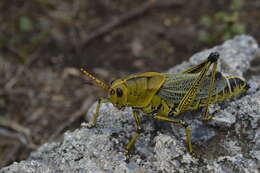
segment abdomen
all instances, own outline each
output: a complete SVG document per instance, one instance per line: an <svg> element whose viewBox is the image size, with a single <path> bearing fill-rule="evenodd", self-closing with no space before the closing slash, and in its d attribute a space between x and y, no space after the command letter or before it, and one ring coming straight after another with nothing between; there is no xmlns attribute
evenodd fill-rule
<svg viewBox="0 0 260 173"><path fill-rule="evenodd" d="M225 88L222 89L215 93L212 97L210 101L210 104L216 103L232 97L241 93L242 93L248 89L249 87L245 80L239 77L235 76L226 76L228 77L224 77L226 83ZM195 100L194 101L190 108L192 109L196 109L197 107L201 107L206 105L208 97L204 98L202 98Z"/></svg>
<svg viewBox="0 0 260 173"><path fill-rule="evenodd" d="M178 105L178 104L190 88L198 76L199 74L195 73L197 74L166 74L166 79L164 83L157 94L159 97L176 105ZM218 101L222 101L227 98L229 98L242 92L245 90L247 85L244 79L241 78L236 76L226 76L228 77L223 76L220 72L218 72L217 71L218 75L215 80L213 90L212 98L210 102L210 103L214 103ZM208 97L208 91L210 83L210 76L206 76L201 86L198 90L198 92L191 106L191 107L194 106L198 105L203 106L203 104L205 104Z"/></svg>

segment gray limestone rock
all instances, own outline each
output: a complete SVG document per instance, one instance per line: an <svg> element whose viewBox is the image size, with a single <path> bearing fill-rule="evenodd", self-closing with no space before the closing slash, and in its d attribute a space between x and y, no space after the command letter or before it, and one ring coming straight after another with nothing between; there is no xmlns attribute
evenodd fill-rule
<svg viewBox="0 0 260 173"><path fill-rule="evenodd" d="M26 160L18 163L16 162L9 166L1 169L0 173L29 173L33 172L42 173L56 173L60 172L79 173L128 172L126 173L157 172L202 172L213 173L217 172L238 173L255 173L259 172L260 166L260 124L259 120L260 116L260 74L253 75L249 73L252 61L260 58L260 50L255 40L251 36L242 35L230 40L219 46L198 53L191 57L190 61L177 66L170 70L170 72L177 72L192 64L195 64L205 59L211 51L218 51L220 54L220 71L229 74L245 77L249 82L251 89L244 94L217 104L211 107L210 111L214 113L214 110L219 109L212 120L205 122L201 120L201 110L187 112L177 118L187 121L191 127L191 133L194 150L202 157L194 158L187 152L186 145L186 138L184 133L184 129L168 123L156 121L149 117L142 117L142 124L144 132L136 143L135 149L128 163L124 155L124 147L127 142L134 133L134 122L130 107L123 112L114 108L111 103L102 104L97 126L91 129L81 128L74 131L65 133L63 141L43 145ZM95 103L88 112L87 119L92 116L96 105Z"/></svg>

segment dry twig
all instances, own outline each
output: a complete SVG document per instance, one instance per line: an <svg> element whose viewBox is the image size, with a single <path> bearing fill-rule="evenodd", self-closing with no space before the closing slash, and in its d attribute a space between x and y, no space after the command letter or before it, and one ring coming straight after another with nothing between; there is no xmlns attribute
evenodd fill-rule
<svg viewBox="0 0 260 173"><path fill-rule="evenodd" d="M15 136L18 138L17 139L22 143L24 143L23 138L22 139L21 135L25 136L28 148L35 149L36 147L36 146L33 142L31 135L30 129L27 128L11 120L8 120L4 118L0 117L0 126L1 126L12 129L13 130L17 132L19 134ZM14 136L16 135L11 135Z"/></svg>
<svg viewBox="0 0 260 173"><path fill-rule="evenodd" d="M82 105L80 109L80 110L77 111L72 114L70 119L58 127L58 128L49 138L49 140L53 140L57 138L57 136L58 136L70 125L77 120L86 113L89 107L92 102L93 98L91 97L86 100L85 101Z"/></svg>
<svg viewBox="0 0 260 173"><path fill-rule="evenodd" d="M109 23L104 25L99 28L97 28L94 32L89 35L85 41L84 40L83 46L85 46L91 42L92 41L110 32L115 28L123 24L128 21L140 16L147 12L149 10L153 8L162 8L166 7L179 6L183 4L184 3L177 0L157 0L159 1L153 0L151 0L143 4L138 7L133 9L119 17L115 19Z"/></svg>

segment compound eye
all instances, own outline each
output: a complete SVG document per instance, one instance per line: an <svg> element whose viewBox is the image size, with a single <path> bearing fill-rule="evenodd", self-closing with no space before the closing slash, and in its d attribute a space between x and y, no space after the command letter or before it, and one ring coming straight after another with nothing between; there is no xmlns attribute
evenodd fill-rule
<svg viewBox="0 0 260 173"><path fill-rule="evenodd" d="M116 92L112 89L110 92L110 95L114 95L115 93Z"/></svg>
<svg viewBox="0 0 260 173"><path fill-rule="evenodd" d="M117 88L116 91L116 93L118 97L122 97L123 96L123 92L121 88Z"/></svg>

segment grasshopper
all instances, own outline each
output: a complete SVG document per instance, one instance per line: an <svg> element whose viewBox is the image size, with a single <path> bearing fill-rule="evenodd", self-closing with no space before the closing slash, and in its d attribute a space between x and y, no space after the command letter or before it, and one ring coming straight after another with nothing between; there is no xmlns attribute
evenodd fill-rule
<svg viewBox="0 0 260 173"><path fill-rule="evenodd" d="M218 67L219 52L212 52L205 60L198 64L190 67L183 71L178 73L172 74L153 72L148 72L113 81L110 85L108 85L99 80L84 69L80 69L83 73L96 82L96 85L108 91L108 98L102 98L98 100L95 113L92 120L89 123L81 125L89 128L95 126L99 115L99 111L101 103L109 102L113 104L117 109L121 110L126 107L132 107L134 120L135 120L136 133L132 137L126 146L125 151L127 157L142 131L139 115L141 112L145 115L151 116L155 119L170 122L182 126L185 130L187 141L187 147L188 151L192 156L196 156L192 148L189 125L184 120L175 120L174 117L188 110L195 110L201 107L204 107L204 111L202 117L203 120L210 120L213 116L208 113L209 105L219 102L231 97L239 94L245 91L249 88L248 85L244 79L240 77L231 75L225 77L221 72L217 71Z"/></svg>

